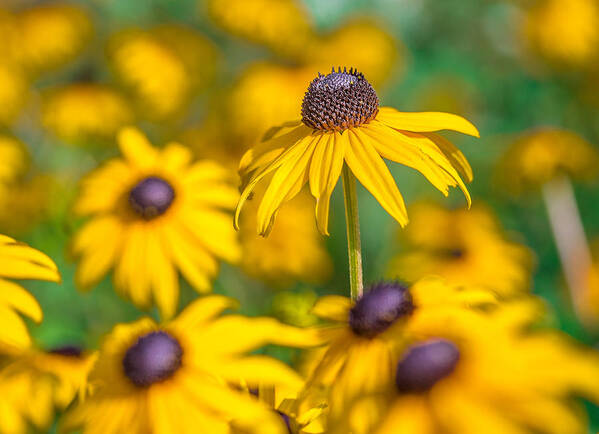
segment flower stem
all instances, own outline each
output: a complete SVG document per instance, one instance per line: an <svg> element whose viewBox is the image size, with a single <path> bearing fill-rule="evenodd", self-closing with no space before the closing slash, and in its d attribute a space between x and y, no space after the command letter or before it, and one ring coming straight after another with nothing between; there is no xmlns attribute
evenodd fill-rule
<svg viewBox="0 0 599 434"><path fill-rule="evenodd" d="M355 300L363 294L363 278L361 248L358 207L356 189L356 178L345 163L343 169L343 185L347 233L349 266L350 288L351 299Z"/></svg>
<svg viewBox="0 0 599 434"><path fill-rule="evenodd" d="M591 264L591 256L583 226L578 209L572 185L569 179L564 176L547 182L543 187L543 196L567 285L569 289L572 305L578 317L587 326L591 320L590 313L587 306L589 293L589 276Z"/></svg>

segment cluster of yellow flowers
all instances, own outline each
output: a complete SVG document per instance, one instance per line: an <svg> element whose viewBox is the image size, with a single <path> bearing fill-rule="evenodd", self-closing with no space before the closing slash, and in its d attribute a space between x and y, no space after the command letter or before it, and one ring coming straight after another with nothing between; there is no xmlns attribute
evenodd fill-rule
<svg viewBox="0 0 599 434"><path fill-rule="evenodd" d="M83 223L74 230L68 252L76 264L75 284L86 292L110 275L114 292L147 314L133 322L115 324L94 351L71 346L45 348L32 340L25 317L38 324L44 316L40 305L20 280L62 281L53 259L12 237L0 235L0 433L16 434L50 429L58 415L58 432L158 434L212 433L465 434L581 434L588 431L583 399L599 404L599 353L544 325L549 313L530 291L535 255L500 225L489 207L472 201L467 185L475 177L467 158L442 132L449 131L479 138L479 130L466 118L446 112L405 112L381 105L374 86L386 82L403 54L399 43L373 22L355 19L326 35L316 30L307 13L294 0L205 0L205 8L218 27L267 48L290 62L286 66L266 60L244 66L231 87L211 95L220 102L199 124L184 121L186 111L218 78L219 54L211 41L190 27L172 24L146 29L131 28L111 34L104 48L113 82L85 78L39 91L36 80L79 59L94 36L91 14L73 5L36 6L16 12L0 11L0 35L7 43L0 61L0 123L9 128L31 115L27 105L39 103L40 124L49 135L74 145L101 144L115 152L82 177L71 211ZM519 192L532 187L551 188L569 180L596 177L599 153L577 133L548 127L527 132L513 142L499 168L508 186ZM342 177L349 260L348 297L337 295L316 296L314 291L278 296L275 305L284 319L237 314L238 301L212 291L222 264L233 264L253 279L275 288L326 282L335 268L322 237L332 235L332 195ZM40 216L53 185L31 166L26 146L8 132L0 134L0 226L11 233ZM389 245L399 245L380 282L363 285L360 233L378 229L358 225L357 180L401 228ZM453 186L464 194L466 207L451 210L429 202L416 203L410 213L386 161L413 168L446 197ZM595 26L582 26L588 36L573 46L551 46L543 20L555 20L556 6L549 3L531 13L525 26L540 53L556 59L582 63L595 49ZM583 303L599 298L599 272L588 266ZM264 353L264 347L273 345L294 349L300 355L292 365ZM582 21L599 12L582 0L574 1ZM191 303L183 303L181 287L188 285L199 293ZM314 71L342 63L353 66L321 74ZM163 147L153 144L149 137L169 137ZM576 31L562 26L553 31Z"/></svg>

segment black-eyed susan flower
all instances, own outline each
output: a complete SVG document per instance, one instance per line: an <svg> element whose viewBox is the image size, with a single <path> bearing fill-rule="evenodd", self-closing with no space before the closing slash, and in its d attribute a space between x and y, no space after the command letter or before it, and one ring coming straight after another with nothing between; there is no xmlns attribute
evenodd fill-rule
<svg viewBox="0 0 599 434"><path fill-rule="evenodd" d="M444 327L425 331L401 353L393 368L393 377L384 390L353 402L331 432L363 434L374 434L408 432L413 434L456 433L541 433L545 434L584 433L588 431L584 408L575 398L582 397L596 402L599 398L599 357L596 352L578 345L560 334L548 331L524 332L519 328L522 305L502 306L485 318L475 318L468 329L449 321Z"/></svg>
<svg viewBox="0 0 599 434"><path fill-rule="evenodd" d="M314 213L310 197L302 192L297 199L281 210L278 215L277 225L272 231L267 238L258 236L255 231L256 223L256 206L251 203L241 222L240 235L240 242L242 250L241 265L244 271L249 275L279 287L286 286L298 281L316 284L323 283L329 278L332 272L332 260L327 250L322 237L313 225Z"/></svg>
<svg viewBox="0 0 599 434"><path fill-rule="evenodd" d="M312 403L320 397L327 406L328 417L334 420L338 418L346 405L361 394L377 390L393 380L395 353L430 328L443 328L446 323L454 322L468 328L471 318L481 315L481 308L495 305L496 299L492 293L483 289L449 286L439 279L428 278L420 281L409 288L395 282L384 282L374 285L354 302L347 298L339 296L323 296L315 305L313 312L331 324L319 330L327 346L318 363L313 364L312 372L308 375L305 390L298 400L298 408L302 408L303 400Z"/></svg>
<svg viewBox="0 0 599 434"><path fill-rule="evenodd" d="M18 34L16 54L21 65L30 73L35 75L53 70L63 66L75 59L83 51L93 34L93 25L87 12L81 7L68 3L57 3L53 4L39 4L23 10L16 14Z"/></svg>
<svg viewBox="0 0 599 434"><path fill-rule="evenodd" d="M312 37L311 19L304 5L296 0L233 0L226 4L218 0L205 0L207 11L209 15L215 23L228 32L253 42L264 45L281 55L295 58L305 50L306 42Z"/></svg>
<svg viewBox="0 0 599 434"><path fill-rule="evenodd" d="M391 77L392 73L401 69L404 49L396 39L378 23L371 19L354 19L342 25L329 34L318 35L311 40L305 51L305 62L318 68L328 69L330 64L352 65L358 70L364 73L374 85L382 84Z"/></svg>
<svg viewBox="0 0 599 434"><path fill-rule="evenodd" d="M138 129L125 128L117 136L123 157L111 160L84 179L80 195L74 207L75 213L94 217L76 234L72 247L73 252L80 260L76 275L76 282L80 288L89 288L98 282L111 268L115 268L113 279L116 290L139 307L147 308L154 302L164 317L171 317L177 309L179 289L178 270L197 291L204 292L211 290L211 279L218 273L219 259L238 261L240 250L231 222L230 212L238 197L237 190L228 183L230 176L227 170L212 161L192 162L191 151L176 143L170 143L162 150L155 149Z"/></svg>
<svg viewBox="0 0 599 434"><path fill-rule="evenodd" d="M264 141L246 153L239 164L243 183L243 190L237 209L235 220L237 227L239 213L253 190L268 175L272 175L258 210L258 232L264 236L270 232L277 212L283 203L292 199L309 180L311 194L316 198L316 217L319 230L324 234L328 234L329 201L344 164L375 197L387 212L403 226L409 222L404 201L382 157L395 161L418 170L446 196L451 186L460 186L470 204L470 196L461 176L468 181L473 177L470 166L460 151L448 141L432 132L442 130L453 130L474 136L479 136L477 129L468 121L456 115L444 113L404 113L389 107L379 107L379 99L374 89L362 74L354 70L338 70L326 75L320 75L311 82L303 100L301 112L302 120L289 122L272 131Z"/></svg>
<svg viewBox="0 0 599 434"><path fill-rule="evenodd" d="M595 321L586 301L589 291L588 280L591 264L591 256L571 180L591 180L597 177L599 165L599 153L594 146L574 132L553 128L542 128L526 132L508 148L499 166L500 180L509 187L514 194L526 190L541 191L547 210L551 227L574 308L580 319L588 323Z"/></svg>
<svg viewBox="0 0 599 434"><path fill-rule="evenodd" d="M285 428L282 419L268 407L244 393L243 389L254 389L261 385L280 386L292 389L301 387L302 379L291 369L278 360L266 356L246 354L268 343L300 347L313 344L315 337L308 331L284 325L271 318L252 318L236 315L219 315L222 311L235 305L232 300L221 296L212 295L203 297L191 304L172 322L159 325L148 318L116 326L103 342L97 362L89 377L93 393L64 418L63 430L68 431L81 428L84 433L167 433L230 433L232 425L245 433L283 433Z"/></svg>
<svg viewBox="0 0 599 434"><path fill-rule="evenodd" d="M7 279L31 279L58 282L60 278L57 268L53 261L43 253L13 239L0 234L0 351L12 351L28 347L31 343L30 335L24 322L19 314L23 314L38 323L42 320L42 310L35 298L20 285Z"/></svg>
<svg viewBox="0 0 599 434"><path fill-rule="evenodd" d="M98 141L112 141L120 128L131 124L134 120L134 114L131 106L127 99L117 91L109 86L93 83L73 83L53 90L47 93L42 109L42 123L44 127L66 142L77 143L86 143L91 140Z"/></svg>
<svg viewBox="0 0 599 434"><path fill-rule="evenodd" d="M599 151L591 144L575 132L551 127L543 127L525 132L512 143L505 153L500 164L498 174L502 183L516 193L537 188L558 177L565 176L577 180L590 180L596 178L599 167Z"/></svg>
<svg viewBox="0 0 599 434"><path fill-rule="evenodd" d="M538 2L533 2L529 8L524 11L522 22L522 34L531 50L536 54L553 65L563 65L573 67L583 67L595 61L599 54L597 47L599 40L599 6L595 0L569 0L567 6L567 17L564 16L564 3L559 0L542 0Z"/></svg>
<svg viewBox="0 0 599 434"><path fill-rule="evenodd" d="M184 60L166 43L148 31L136 30L127 30L116 34L110 39L107 50L109 63L116 77L136 100L139 112L154 120L162 120L178 114L185 106L189 99L191 90L191 79Z"/></svg>
<svg viewBox="0 0 599 434"><path fill-rule="evenodd" d="M88 374L95 360L95 354L83 354L80 349L72 346L66 346L47 351L33 349L27 350L15 356L9 357L0 357L0 388L3 392L3 397L0 403L0 412L3 416L0 420L0 431L8 433L27 433L29 424L41 431L47 431L54 420L55 412L65 410L78 394L83 394L86 386Z"/></svg>
<svg viewBox="0 0 599 434"><path fill-rule="evenodd" d="M524 246L508 240L496 218L489 209L479 205L470 210L461 209L449 210L431 203L420 203L411 210L411 224L399 235L400 245L405 245L405 251L392 259L388 267L388 276L398 277L404 281L413 282L427 275L439 275L449 283L457 285L483 286L495 291L502 297L521 294L529 289L533 262L532 252Z"/></svg>

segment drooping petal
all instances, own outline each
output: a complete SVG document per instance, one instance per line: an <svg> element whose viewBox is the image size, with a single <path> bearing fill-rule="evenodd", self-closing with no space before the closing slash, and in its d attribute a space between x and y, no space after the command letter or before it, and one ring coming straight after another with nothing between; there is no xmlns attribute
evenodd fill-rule
<svg viewBox="0 0 599 434"><path fill-rule="evenodd" d="M288 366L278 360L265 356L257 355L255 356L250 356L223 363L216 367L220 376L231 382L237 383L241 381L247 382L250 386L269 385L283 385L298 391L304 382L300 375Z"/></svg>
<svg viewBox="0 0 599 434"><path fill-rule="evenodd" d="M402 112L390 107L381 107L376 117L376 119L396 129L413 132L431 132L443 130L450 130L459 132L476 137L480 137L480 134L475 126L463 117L454 114L438 112Z"/></svg>
<svg viewBox="0 0 599 434"><path fill-rule="evenodd" d="M238 307L239 303L232 298L219 295L206 295L188 305L177 317L172 326L188 331L198 327L216 317L226 309L234 309Z"/></svg>
<svg viewBox="0 0 599 434"><path fill-rule="evenodd" d="M401 226L405 226L408 222L407 211L402 197L393 178L384 162L371 144L367 141L361 139L361 135L352 130L347 130L346 134L349 134L349 145L346 151L345 160L353 173L358 179L373 195L381 205L392 217L396 219Z"/></svg>
<svg viewBox="0 0 599 434"><path fill-rule="evenodd" d="M454 145L450 141L439 135L434 133L423 133L422 135L432 140L439 148L452 164L469 183L473 180L473 172L471 166L462 152Z"/></svg>
<svg viewBox="0 0 599 434"><path fill-rule="evenodd" d="M41 322L43 315L41 308L35 297L18 284L2 279L0 279L0 305L10 307L27 316L37 323Z"/></svg>
<svg viewBox="0 0 599 434"><path fill-rule="evenodd" d="M325 235L329 235L328 230L328 222L330 201L330 197L334 189L340 175L343 166L345 151L348 145L348 134L335 133L325 134L316 146L310 167L310 171L309 176L311 193L317 199L316 210L316 215L317 225L320 232Z"/></svg>
<svg viewBox="0 0 599 434"><path fill-rule="evenodd" d="M306 182L308 178L310 164L315 145L318 141L319 137L315 136L306 145L302 152L295 158L290 159L289 161L279 167L272 178L259 206L257 214L258 229L258 233L264 236L268 235L274 223L276 213L281 205L285 202L292 199L301 189Z"/></svg>
<svg viewBox="0 0 599 434"><path fill-rule="evenodd" d="M351 307L351 301L349 298L341 296L332 295L328 296L320 297L312 309L311 312L315 315L321 318L337 322L344 322L348 320L349 311Z"/></svg>
<svg viewBox="0 0 599 434"><path fill-rule="evenodd" d="M279 156L266 166L254 173L243 189L237 205L234 217L234 226L236 230L239 230L239 216L244 204L256 186L263 178L291 160L298 157L314 139L314 137L310 135L303 138L287 149Z"/></svg>

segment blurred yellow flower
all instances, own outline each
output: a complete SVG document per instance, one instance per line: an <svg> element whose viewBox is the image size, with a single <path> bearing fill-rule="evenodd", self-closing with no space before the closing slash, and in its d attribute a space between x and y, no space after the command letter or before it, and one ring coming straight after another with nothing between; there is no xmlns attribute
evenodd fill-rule
<svg viewBox="0 0 599 434"><path fill-rule="evenodd" d="M349 406L331 433L377 434L388 433L434 434L441 432L449 434L470 434L541 433L545 434L584 433L588 431L584 408L574 397L582 397L595 401L599 400L599 355L594 351L581 347L561 334L545 331L523 333L519 319L527 308L517 304L501 306L486 318L475 318L467 325L449 321L442 326L425 330L401 355L397 363L393 365L393 377L388 383L386 389L361 399Z"/></svg>
<svg viewBox="0 0 599 434"><path fill-rule="evenodd" d="M599 40L599 5L596 0L568 0L566 5L563 0L540 0L524 12L523 27L522 32L532 50L551 63L578 67L587 65L597 59Z"/></svg>
<svg viewBox="0 0 599 434"><path fill-rule="evenodd" d="M499 175L503 183L516 192L541 186L551 180L563 175L574 179L587 180L597 178L599 166L599 151L592 145L574 132L550 127L546 127L526 132L513 143L505 154L499 166Z"/></svg>
<svg viewBox="0 0 599 434"><path fill-rule="evenodd" d="M411 211L412 216L411 223L399 236L401 246L405 246L405 252L392 259L388 268L388 275L393 278L397 277L408 282L413 282L427 275L439 275L451 284L475 286L483 286L492 290L502 297L525 293L530 287L533 262L532 252L526 247L509 241L504 234L499 223L490 210L482 206L477 206L470 210L463 209L451 211L435 204L422 203L415 206Z"/></svg>
<svg viewBox="0 0 599 434"><path fill-rule="evenodd" d="M405 50L396 39L376 22L370 19L357 19L344 24L331 33L313 38L306 50L304 61L312 66L317 70L327 71L331 65L352 65L357 69L365 74L374 85L380 85L389 79L400 61L404 54Z"/></svg>
<svg viewBox="0 0 599 434"><path fill-rule="evenodd" d="M82 393L87 381L87 376L95 360L95 355L86 355L72 347L66 347L47 352L35 349L26 351L14 357L0 357L0 388L2 392L2 400L0 400L0 412L3 416L0 420L0 431L4 433L29 433L29 424L33 425L37 430L44 431L48 430L54 420L55 410L62 411L73 401L78 393Z"/></svg>
<svg viewBox="0 0 599 434"><path fill-rule="evenodd" d="M56 266L50 258L41 252L4 235L0 235L0 352L10 352L28 347L31 343L30 336L26 326L19 313L27 316L37 323L41 322L43 314L41 308L35 298L20 285L10 281L7 279L32 279L59 282L60 276Z"/></svg>
<svg viewBox="0 0 599 434"><path fill-rule="evenodd" d="M294 0L232 0L225 2L218 0L205 0L206 7L209 15L215 23L228 32L253 42L264 45L281 55L296 57L305 50L305 45L312 35L311 19L304 6L300 1Z"/></svg>
<svg viewBox="0 0 599 434"><path fill-rule="evenodd" d="M76 235L71 250L80 261L76 274L76 284L85 290L96 284L111 268L115 268L113 279L116 290L139 307L149 308L153 299L165 319L170 317L177 311L179 288L178 270L197 291L206 292L211 289L211 279L218 273L219 259L236 262L240 257L240 250L228 211L232 209L238 197L238 191L228 183L230 172L212 161L192 162L191 152L180 144L170 143L162 150L155 149L138 129L124 128L118 135L118 141L123 157L111 160L85 178L74 210L76 214L93 216Z"/></svg>
<svg viewBox="0 0 599 434"><path fill-rule="evenodd" d="M197 91L205 88L212 84L216 76L220 60L220 55L215 44L203 35L192 28L178 24L163 24L152 29L152 34L174 51L183 62L185 66L192 91Z"/></svg>
<svg viewBox="0 0 599 434"><path fill-rule="evenodd" d="M323 283L329 278L332 272L332 261L327 251L322 237L313 225L314 215L313 207L309 194L298 194L298 198L278 213L278 224L266 238L258 236L255 231L257 205L251 201L249 208L241 222L240 233L240 241L242 248L241 266L248 275L265 281L276 286L287 286L297 281L316 284Z"/></svg>
<svg viewBox="0 0 599 434"><path fill-rule="evenodd" d="M25 104L29 93L29 84L20 68L13 64L1 60L0 65L0 124L5 125L10 125L15 121Z"/></svg>
<svg viewBox="0 0 599 434"><path fill-rule="evenodd" d="M98 360L88 380L94 392L63 418L62 430L69 431L81 428L84 434L95 433L109 434L126 432L136 434L198 433L230 433L232 425L245 433L276 434L286 432L282 418L264 404L242 392L241 385L251 389L259 385L280 386L291 389L301 388L302 378L290 368L276 359L261 355L247 355L267 343L304 347L310 345L316 337L308 331L284 325L271 318L252 318L236 315L219 315L222 311L236 306L232 299L214 295L203 297L191 304L172 322L160 325L146 317L133 323L117 325L105 339L100 350Z"/></svg>
<svg viewBox="0 0 599 434"><path fill-rule="evenodd" d="M72 83L50 91L46 96L42 110L42 125L64 141L74 143L86 143L91 140L112 141L120 128L133 122L134 118L134 113L127 100L115 90L108 86L94 83Z"/></svg>
<svg viewBox="0 0 599 434"><path fill-rule="evenodd" d="M483 289L449 286L439 279L428 278L420 281L408 288L396 282L382 282L374 285L354 303L349 299L339 296L324 296L316 304L312 312L331 324L319 329L327 345L326 350L307 378L305 390L298 401L299 405L305 400L312 402L320 395L328 406L327 411L331 420L337 420L345 407L359 396L370 391L376 391L393 381L395 354L431 328L443 328L445 324L454 323L467 327L477 316L484 314L480 308L496 305L496 298L492 293Z"/></svg>
<svg viewBox="0 0 599 434"><path fill-rule="evenodd" d="M191 88L191 77L182 58L169 46L150 32L139 30L127 30L114 35L108 43L108 55L110 64L116 76L137 100L139 111L149 118L161 120L176 115L184 108L190 96Z"/></svg>
<svg viewBox="0 0 599 434"><path fill-rule="evenodd" d="M62 66L73 60L83 51L93 34L93 28L91 20L86 11L81 7L68 3L57 3L53 4L42 4L33 6L20 12L16 15L18 32L17 47L18 60L28 72L35 75L53 70Z"/></svg>
<svg viewBox="0 0 599 434"><path fill-rule="evenodd" d="M0 134L0 191L2 191L1 195L5 195L4 190L6 185L11 183L18 179L28 168L29 164L29 157L25 145L15 137L4 134Z"/></svg>
<svg viewBox="0 0 599 434"><path fill-rule="evenodd" d="M275 125L279 125L291 119L296 118L301 109L301 101L306 91L307 86L313 78L316 69L309 67L291 67L265 62L259 62L251 65L243 71L231 90L226 110L229 120L227 128L232 130L233 140L241 142L245 149L259 141L267 131Z"/></svg>
<svg viewBox="0 0 599 434"><path fill-rule="evenodd" d="M446 113L404 113L389 107L379 107L379 99L374 89L362 74L352 69L342 70L325 75L320 75L311 82L302 104L302 120L288 122L270 131L263 142L248 151L241 160L239 170L243 183L243 191L236 210L235 223L237 228L239 214L247 199L257 185L268 175L273 175L259 206L257 215L259 235L268 235L273 226L276 214L282 205L296 196L304 185L309 181L311 192L316 199L316 221L321 233L328 234L328 223L330 198L345 163L364 186L370 191L385 210L403 226L408 223L407 211L401 194L382 157L416 169L447 197L450 187L459 186L470 205L470 196L461 176L470 182L473 172L463 154L446 139L433 132L441 130L452 130L478 137L478 130L467 120L459 116Z"/></svg>

